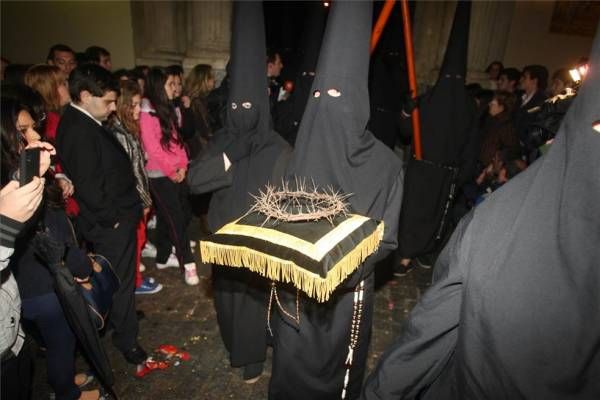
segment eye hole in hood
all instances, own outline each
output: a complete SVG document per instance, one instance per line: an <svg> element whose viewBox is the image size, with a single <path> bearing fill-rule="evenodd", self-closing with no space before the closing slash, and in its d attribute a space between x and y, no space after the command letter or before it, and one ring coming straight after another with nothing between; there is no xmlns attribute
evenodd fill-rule
<svg viewBox="0 0 600 400"><path fill-rule="evenodd" d="M332 97L336 97L336 98L341 96L341 92L334 88L332 88L327 91L328 95Z"/></svg>

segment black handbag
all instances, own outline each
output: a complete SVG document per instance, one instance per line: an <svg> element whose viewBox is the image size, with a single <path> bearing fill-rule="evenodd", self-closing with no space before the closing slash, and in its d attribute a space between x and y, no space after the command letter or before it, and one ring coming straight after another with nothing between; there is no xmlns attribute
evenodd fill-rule
<svg viewBox="0 0 600 400"><path fill-rule="evenodd" d="M113 270L110 262L104 256L97 254L88 254L93 266L91 275L87 281L79 284L79 288L82 296L90 308L94 317L95 323L98 330L103 329L111 307L114 293L120 288L120 280Z"/></svg>

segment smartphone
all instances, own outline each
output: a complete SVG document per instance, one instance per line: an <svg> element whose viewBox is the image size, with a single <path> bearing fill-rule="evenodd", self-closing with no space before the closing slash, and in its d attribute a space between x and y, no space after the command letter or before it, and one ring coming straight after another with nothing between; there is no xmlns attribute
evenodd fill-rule
<svg viewBox="0 0 600 400"><path fill-rule="evenodd" d="M21 154L20 159L19 178L20 186L25 185L32 181L34 176L39 176L40 160L40 148L33 148L29 149L25 149Z"/></svg>

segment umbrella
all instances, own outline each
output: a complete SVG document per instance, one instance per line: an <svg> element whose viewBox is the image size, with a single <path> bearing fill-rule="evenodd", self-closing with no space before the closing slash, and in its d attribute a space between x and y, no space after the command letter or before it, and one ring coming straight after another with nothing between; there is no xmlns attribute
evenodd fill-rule
<svg viewBox="0 0 600 400"><path fill-rule="evenodd" d="M116 398L113 388L114 378L110 362L100 339L96 324L89 307L82 295L80 285L74 281L73 276L62 260L65 252L65 245L52 237L49 232L37 232L34 241L34 246L38 255L46 261L55 278L55 290L63 309L66 318L86 357L94 369L99 380L107 391Z"/></svg>

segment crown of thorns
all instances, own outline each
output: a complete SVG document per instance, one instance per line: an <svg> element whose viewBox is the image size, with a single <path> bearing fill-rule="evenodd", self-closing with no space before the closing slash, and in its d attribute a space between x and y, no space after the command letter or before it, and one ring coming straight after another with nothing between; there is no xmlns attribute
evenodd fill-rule
<svg viewBox="0 0 600 400"><path fill-rule="evenodd" d="M257 196L253 195L255 202L248 213L257 212L267 216L265 223L271 220L283 222L315 221L326 218L332 224L334 217L340 214L346 215L350 206L346 200L352 194L343 194L331 187L323 188L318 188L314 182L307 184L305 180L296 178L294 185L282 180L281 188L268 184Z"/></svg>

